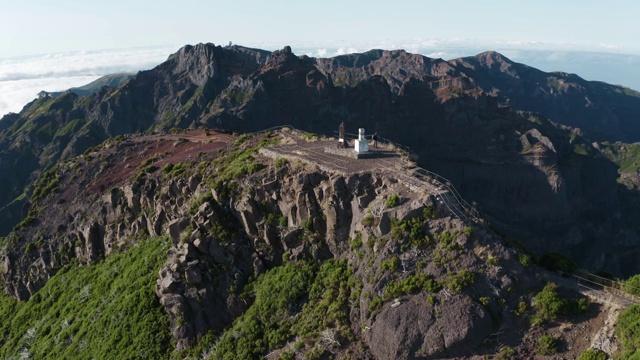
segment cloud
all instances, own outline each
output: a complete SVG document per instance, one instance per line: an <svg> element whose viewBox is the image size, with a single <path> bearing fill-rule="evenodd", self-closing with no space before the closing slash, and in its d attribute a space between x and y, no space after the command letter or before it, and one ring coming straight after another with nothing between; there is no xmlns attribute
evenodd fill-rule
<svg viewBox="0 0 640 360"><path fill-rule="evenodd" d="M91 75L88 76L54 77L38 79L29 79L5 81L0 82L0 117L5 114L11 112L18 112L29 102L37 97L37 93L42 90L55 91L59 91L87 84L99 78L100 76Z"/></svg>
<svg viewBox="0 0 640 360"><path fill-rule="evenodd" d="M327 49L323 49L325 48L321 49L318 49L317 52L318 57L326 57L327 55Z"/></svg>
<svg viewBox="0 0 640 360"><path fill-rule="evenodd" d="M336 56L349 54L356 53L359 51L356 48L352 47L347 48L341 47L335 51L335 54Z"/></svg>
<svg viewBox="0 0 640 360"><path fill-rule="evenodd" d="M81 51L6 58L0 58L0 117L9 112L19 112L25 104L34 99L40 90L57 91L84 85L104 75L122 72L134 72L152 68L166 60L169 55L178 49L159 46L154 48L143 48L95 51Z"/></svg>

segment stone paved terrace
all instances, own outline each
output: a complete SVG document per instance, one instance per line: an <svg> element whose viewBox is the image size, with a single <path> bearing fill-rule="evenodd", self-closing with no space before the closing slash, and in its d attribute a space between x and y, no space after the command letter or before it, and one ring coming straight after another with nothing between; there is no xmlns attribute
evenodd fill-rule
<svg viewBox="0 0 640 360"><path fill-rule="evenodd" d="M346 175L361 172L376 171L392 176L411 189L437 195L447 192L439 183L421 180L414 176L412 172L414 165L409 162L398 152L390 146L381 145L377 148L370 147L368 157L357 159L352 157L326 152L324 148L329 148L333 153L337 147L337 140L308 140L292 137L288 137L285 144L262 148L260 151L263 155L274 158L280 157L287 158L296 158L309 163L318 165L322 170L341 173ZM344 150L354 152L353 147Z"/></svg>

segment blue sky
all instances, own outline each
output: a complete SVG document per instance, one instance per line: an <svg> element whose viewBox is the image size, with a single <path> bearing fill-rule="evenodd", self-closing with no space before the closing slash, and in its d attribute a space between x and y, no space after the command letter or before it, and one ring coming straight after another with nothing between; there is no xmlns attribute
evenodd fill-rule
<svg viewBox="0 0 640 360"><path fill-rule="evenodd" d="M419 1L347 1L325 0L320 2L266 1L163 0L21 1L0 0L0 12L4 31L0 31L0 116L8 111L17 111L40 90L56 91L80 85L110 72L148 69L161 62L183 45L207 42L224 45L229 42L272 50L291 45L295 53L321 57L351 52L361 52L373 48L398 49L446 59L472 55L488 50L498 50L514 60L548 71L574 72L588 80L599 80L640 89L640 1L634 0L528 0L494 1L460 0L454 2L425 0Z"/></svg>
<svg viewBox="0 0 640 360"><path fill-rule="evenodd" d="M3 1L0 7L3 28L12 30L0 32L0 56L53 52L165 45L179 46L201 42L255 44L267 41L284 44L294 42L367 41L389 39L464 39L484 41L509 41L577 44L587 48L640 53L640 43L636 37L640 32L640 2L633 0L596 1L592 0L523 0L393 1L370 1L327 0L315 2L273 0L269 1L141 0L97 0L91 1L51 0Z"/></svg>

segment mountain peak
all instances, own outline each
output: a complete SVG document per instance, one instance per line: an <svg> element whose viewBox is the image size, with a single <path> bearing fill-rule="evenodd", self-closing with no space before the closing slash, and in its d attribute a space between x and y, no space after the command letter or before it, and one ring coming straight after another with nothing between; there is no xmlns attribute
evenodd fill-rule
<svg viewBox="0 0 640 360"><path fill-rule="evenodd" d="M473 57L481 63L486 65L493 66L493 64L510 65L514 64L514 62L502 54L496 51L486 51Z"/></svg>

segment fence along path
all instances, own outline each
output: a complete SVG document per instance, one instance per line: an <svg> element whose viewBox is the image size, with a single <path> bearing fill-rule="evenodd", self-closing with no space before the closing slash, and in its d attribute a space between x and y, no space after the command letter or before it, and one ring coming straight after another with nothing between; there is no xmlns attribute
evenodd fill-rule
<svg viewBox="0 0 640 360"><path fill-rule="evenodd" d="M415 165L407 166L402 166L401 170L396 167L398 164L386 159L379 159L385 169L392 172L402 181L412 187L429 191L439 190L438 200L445 206L452 215L460 219L466 220L481 225L487 225L487 220L481 216L477 209L465 201L449 180L440 175ZM378 137L377 141L380 145L393 148L409 157L410 151L410 147L395 143L382 137ZM350 133L345 133L346 137L351 140L357 139L358 135ZM333 135L338 136L337 132Z"/></svg>
<svg viewBox="0 0 640 360"><path fill-rule="evenodd" d="M434 172L412 165L405 164L379 157L380 166L411 188L437 194L437 199L455 217L485 226L489 224L486 218L480 214L476 208L465 201L449 180ZM571 274L570 278L575 281L578 287L588 291L600 291L610 294L627 306L635 304L640 305L640 297L633 295L622 290L624 284L619 281L609 279L590 273L586 270L580 269ZM393 142L384 138L378 137L378 143L383 146L394 149L409 158L410 148ZM252 134L258 134L286 129L302 133L304 132L287 125L269 128ZM333 167L344 168L343 164L337 164L324 159L321 151L311 151L320 162L327 163ZM347 139L353 140L358 138L357 134L345 133ZM337 139L337 131L334 135Z"/></svg>

